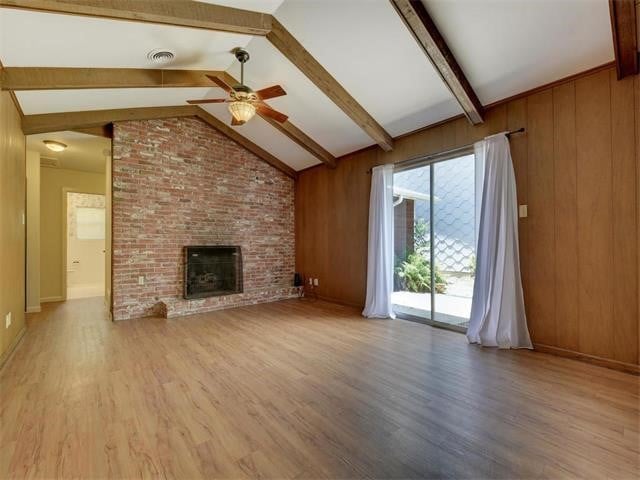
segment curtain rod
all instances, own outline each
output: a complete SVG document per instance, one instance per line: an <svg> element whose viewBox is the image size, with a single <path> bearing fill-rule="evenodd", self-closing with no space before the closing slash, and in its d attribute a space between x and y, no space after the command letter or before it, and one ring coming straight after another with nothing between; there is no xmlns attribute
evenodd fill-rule
<svg viewBox="0 0 640 480"><path fill-rule="evenodd" d="M399 165L428 160L434 158L447 156L460 151L464 151L469 149L473 147L473 144L468 144L463 146L458 147L444 151L438 152L433 154L423 155L398 162L393 163L393 165L399 166ZM509 137L514 134L525 132L525 128L521 126L521 128L507 132L505 136ZM371 174L373 166L366 171L366 173ZM385 164L383 164L375 166L381 166Z"/></svg>

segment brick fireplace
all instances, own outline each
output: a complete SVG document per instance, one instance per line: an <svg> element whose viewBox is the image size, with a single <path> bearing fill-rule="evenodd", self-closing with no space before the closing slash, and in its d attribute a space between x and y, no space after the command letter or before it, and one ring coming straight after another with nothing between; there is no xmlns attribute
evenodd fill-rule
<svg viewBox="0 0 640 480"><path fill-rule="evenodd" d="M119 320L160 314L169 317L282 299L296 296L292 286L294 267L294 181L197 118L174 118L161 120L121 122L114 125L113 152L113 317ZM242 256L242 292L199 298L184 299L185 265L183 248L187 246L238 246Z"/></svg>

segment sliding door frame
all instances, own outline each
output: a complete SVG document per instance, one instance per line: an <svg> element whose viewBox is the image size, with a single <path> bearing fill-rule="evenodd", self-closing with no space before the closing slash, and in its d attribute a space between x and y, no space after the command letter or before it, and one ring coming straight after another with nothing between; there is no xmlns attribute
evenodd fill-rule
<svg viewBox="0 0 640 480"><path fill-rule="evenodd" d="M429 251L430 257L430 297L431 301L430 318L422 317L403 313L397 314L399 318L426 324L432 326L449 330L461 333L466 333L467 328L439 321L435 319L435 313L436 307L435 302L436 298L435 281L435 232L434 226L435 216L434 208L435 168L435 164L449 160L469 155L474 154L474 145L465 145L465 146L430 155L424 155L399 162L394 165L394 174L400 172L414 169L429 166L429 231L430 247Z"/></svg>

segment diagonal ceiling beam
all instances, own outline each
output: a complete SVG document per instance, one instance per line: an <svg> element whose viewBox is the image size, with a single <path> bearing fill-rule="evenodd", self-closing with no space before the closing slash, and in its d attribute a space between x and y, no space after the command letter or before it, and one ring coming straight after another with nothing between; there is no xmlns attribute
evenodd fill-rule
<svg viewBox="0 0 640 480"><path fill-rule="evenodd" d="M262 148L241 135L234 129L224 123L200 107L196 107L197 112L196 116L204 121L214 128L218 130L250 151L267 163L280 170L293 179L297 178L297 172L292 168Z"/></svg>
<svg viewBox="0 0 640 480"><path fill-rule="evenodd" d="M336 168L337 164L337 159L329 152L293 124L289 121L279 122L265 115L260 115L263 119L300 146L306 150L330 168Z"/></svg>
<svg viewBox="0 0 640 480"><path fill-rule="evenodd" d="M272 17L272 27L266 38L328 97L386 151L393 150L393 139L383 128L331 75L286 29L283 25Z"/></svg>
<svg viewBox="0 0 640 480"><path fill-rule="evenodd" d="M617 75L618 80L628 76L638 74L639 69L637 29L636 6L634 0L609 0L609 4L615 59Z"/></svg>
<svg viewBox="0 0 640 480"><path fill-rule="evenodd" d="M271 15L267 14L188 0L0 0L0 6L7 7L42 11L56 13L164 24L177 26L197 28L253 35L265 35L271 30Z"/></svg>
<svg viewBox="0 0 640 480"><path fill-rule="evenodd" d="M258 115L286 136L331 168L336 168L336 158L329 152L289 121L279 122L266 115L262 115L259 111ZM240 83L232 76L225 72L219 77L229 85L234 85Z"/></svg>
<svg viewBox="0 0 640 480"><path fill-rule="evenodd" d="M220 76L226 73L221 71L191 70L140 69L132 68L75 68L53 67L7 67L0 71L0 82L3 90L12 90L16 91L27 90L120 88L186 87L216 87L206 75Z"/></svg>
<svg viewBox="0 0 640 480"><path fill-rule="evenodd" d="M459 65L423 4L421 0L390 0L392 4L445 83L462 108L467 118L474 125L483 122L483 107Z"/></svg>
<svg viewBox="0 0 640 480"><path fill-rule="evenodd" d="M114 122L136 120L144 120L180 117L198 117L247 149L263 160L292 178L297 178L297 172L271 154L238 133L199 107L190 105L185 106L155 107L71 112L30 115L25 115L22 119L22 128L25 135L67 130L85 130L104 126Z"/></svg>

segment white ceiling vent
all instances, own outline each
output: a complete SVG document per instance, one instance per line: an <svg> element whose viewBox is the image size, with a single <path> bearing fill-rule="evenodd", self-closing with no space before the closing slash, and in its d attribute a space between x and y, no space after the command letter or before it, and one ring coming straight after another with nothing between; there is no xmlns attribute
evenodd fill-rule
<svg viewBox="0 0 640 480"><path fill-rule="evenodd" d="M154 49L147 54L147 58L154 63L159 64L167 64L174 60L175 54L173 51L165 49Z"/></svg>
<svg viewBox="0 0 640 480"><path fill-rule="evenodd" d="M41 156L40 159L40 165L41 167L52 168L59 168L59 160L55 158Z"/></svg>

